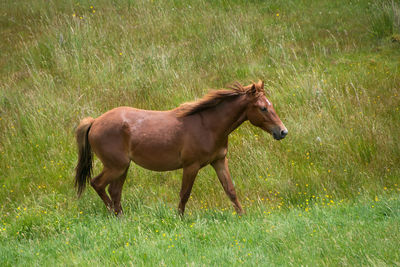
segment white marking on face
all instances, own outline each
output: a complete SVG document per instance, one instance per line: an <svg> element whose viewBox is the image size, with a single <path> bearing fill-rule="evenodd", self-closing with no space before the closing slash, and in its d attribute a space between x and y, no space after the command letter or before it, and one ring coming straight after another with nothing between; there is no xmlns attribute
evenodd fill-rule
<svg viewBox="0 0 400 267"><path fill-rule="evenodd" d="M266 100L268 104L268 106L271 106L271 104L267 98Z"/></svg>

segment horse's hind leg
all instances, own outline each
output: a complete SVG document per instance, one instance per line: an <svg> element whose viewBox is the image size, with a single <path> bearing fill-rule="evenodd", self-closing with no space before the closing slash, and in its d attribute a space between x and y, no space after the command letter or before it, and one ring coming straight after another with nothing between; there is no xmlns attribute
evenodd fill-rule
<svg viewBox="0 0 400 267"><path fill-rule="evenodd" d="M110 199L106 193L105 188L107 185L107 183L105 183L106 179L104 178L106 174L105 170L103 170L100 174L92 179L91 179L90 183L91 185L95 190L103 201L107 208L107 209L111 211L112 207L112 203Z"/></svg>
<svg viewBox="0 0 400 267"><path fill-rule="evenodd" d="M108 196L105 190L105 189L107 185L121 177L127 169L128 168L118 169L113 169L107 168L105 167L101 173L90 181L91 186L93 187L105 204L108 210L112 211L113 204L111 200Z"/></svg>
<svg viewBox="0 0 400 267"><path fill-rule="evenodd" d="M128 166L123 174L117 179L111 182L108 188L108 191L111 198L114 209L115 214L118 216L122 214L123 213L120 201L121 201L122 188L126 179L127 174L129 166Z"/></svg>

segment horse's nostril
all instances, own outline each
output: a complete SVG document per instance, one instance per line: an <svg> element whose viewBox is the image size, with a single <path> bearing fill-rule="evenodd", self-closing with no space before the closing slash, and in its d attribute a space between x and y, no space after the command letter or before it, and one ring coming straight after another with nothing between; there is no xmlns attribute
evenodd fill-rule
<svg viewBox="0 0 400 267"><path fill-rule="evenodd" d="M284 137L287 135L288 131L286 129L281 131L281 136Z"/></svg>

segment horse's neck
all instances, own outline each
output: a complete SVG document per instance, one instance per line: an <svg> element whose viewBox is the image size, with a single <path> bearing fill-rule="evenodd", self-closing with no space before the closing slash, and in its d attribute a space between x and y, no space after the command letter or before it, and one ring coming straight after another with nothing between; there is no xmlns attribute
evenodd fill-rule
<svg viewBox="0 0 400 267"><path fill-rule="evenodd" d="M210 114L211 122L216 133L220 138L226 138L233 131L243 123L247 119L245 111L247 107L248 101L245 96L240 96L230 102L229 100L218 105L212 114Z"/></svg>

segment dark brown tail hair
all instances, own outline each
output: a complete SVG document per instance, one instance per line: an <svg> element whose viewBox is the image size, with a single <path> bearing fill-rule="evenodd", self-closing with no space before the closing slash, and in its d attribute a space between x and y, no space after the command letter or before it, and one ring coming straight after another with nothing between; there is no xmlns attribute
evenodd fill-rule
<svg viewBox="0 0 400 267"><path fill-rule="evenodd" d="M76 130L76 138L78 146L78 163L75 169L76 173L75 178L75 187L77 190L78 197L80 197L86 186L86 183L90 180L92 172L92 161L93 155L88 139L88 134L91 127L95 119L88 117L82 120Z"/></svg>

